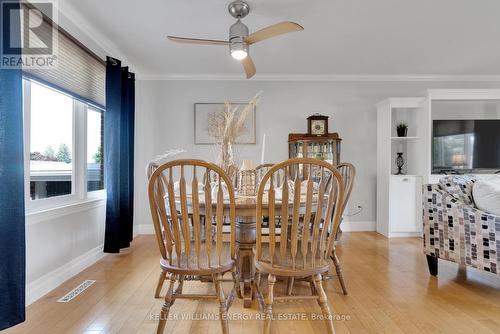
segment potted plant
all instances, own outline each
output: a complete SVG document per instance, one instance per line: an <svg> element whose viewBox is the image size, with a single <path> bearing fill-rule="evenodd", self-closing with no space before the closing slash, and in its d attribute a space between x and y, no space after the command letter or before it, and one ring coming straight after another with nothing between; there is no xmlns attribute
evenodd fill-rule
<svg viewBox="0 0 500 334"><path fill-rule="evenodd" d="M407 135L408 129L408 125L406 123L402 122L398 124L396 128L398 137L406 137Z"/></svg>

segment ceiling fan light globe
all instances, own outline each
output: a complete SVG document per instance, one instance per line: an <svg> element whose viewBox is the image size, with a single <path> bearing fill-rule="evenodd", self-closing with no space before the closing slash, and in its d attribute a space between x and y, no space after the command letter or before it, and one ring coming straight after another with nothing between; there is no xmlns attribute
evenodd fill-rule
<svg viewBox="0 0 500 334"><path fill-rule="evenodd" d="M245 59L248 55L248 46L243 40L241 37L235 37L230 40L230 53L233 58L237 60L241 60Z"/></svg>
<svg viewBox="0 0 500 334"><path fill-rule="evenodd" d="M241 60L245 59L248 55L248 53L244 50L233 50L231 52L231 56L235 59L237 60Z"/></svg>

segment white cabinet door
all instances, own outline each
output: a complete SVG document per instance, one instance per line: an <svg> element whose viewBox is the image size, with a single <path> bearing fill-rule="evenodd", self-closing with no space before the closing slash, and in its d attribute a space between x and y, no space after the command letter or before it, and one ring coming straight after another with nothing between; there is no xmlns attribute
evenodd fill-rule
<svg viewBox="0 0 500 334"><path fill-rule="evenodd" d="M421 231L421 192L422 182L421 177L415 176L396 176L392 175L390 182L390 234L396 236L399 234L406 234L417 233Z"/></svg>

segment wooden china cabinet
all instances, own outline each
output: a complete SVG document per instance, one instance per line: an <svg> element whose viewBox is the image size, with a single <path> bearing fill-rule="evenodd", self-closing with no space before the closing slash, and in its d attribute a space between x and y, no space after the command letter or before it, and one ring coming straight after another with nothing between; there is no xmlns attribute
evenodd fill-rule
<svg viewBox="0 0 500 334"><path fill-rule="evenodd" d="M340 156L341 140L337 133L326 133L322 135L301 134L295 133L290 133L288 138L289 154L289 158L310 158L319 159L335 165L341 163ZM319 181L320 175L319 176L320 170L314 170L312 175L314 180ZM302 172L302 166L300 166L300 172L305 178L309 174L307 170ZM294 175L295 172L291 170L289 175Z"/></svg>
<svg viewBox="0 0 500 334"><path fill-rule="evenodd" d="M288 138L289 152L289 158L316 158L336 165L336 164L340 163L341 139L337 133L327 133L323 135L314 135L306 134L290 133Z"/></svg>
<svg viewBox="0 0 500 334"><path fill-rule="evenodd" d="M318 114L320 113L315 113L307 118L307 134L290 133L288 138L289 150L289 158L310 158L319 159L332 164L336 165L340 163L340 155L341 139L339 138L338 133L328 133L328 122L329 116Z"/></svg>

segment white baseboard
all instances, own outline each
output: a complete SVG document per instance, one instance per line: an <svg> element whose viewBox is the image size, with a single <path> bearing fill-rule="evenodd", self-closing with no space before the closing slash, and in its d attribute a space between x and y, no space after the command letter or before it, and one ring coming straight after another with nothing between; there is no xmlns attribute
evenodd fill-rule
<svg viewBox="0 0 500 334"><path fill-rule="evenodd" d="M343 221L341 224L341 230L344 232L355 232L372 231L376 231L376 222L374 221Z"/></svg>
<svg viewBox="0 0 500 334"><path fill-rule="evenodd" d="M422 237L423 233L424 232L390 232L389 234L389 238L406 237Z"/></svg>
<svg viewBox="0 0 500 334"><path fill-rule="evenodd" d="M342 231L347 232L375 231L376 231L376 221L358 221L352 222L348 221L344 221L341 225ZM152 224L140 224L135 226L134 232L134 236L140 235L155 234L154 228Z"/></svg>
<svg viewBox="0 0 500 334"><path fill-rule="evenodd" d="M26 288L26 306L34 302L66 281L82 271L102 258L106 255L103 251L103 245L99 245L74 259L60 267L50 272L28 284Z"/></svg>

